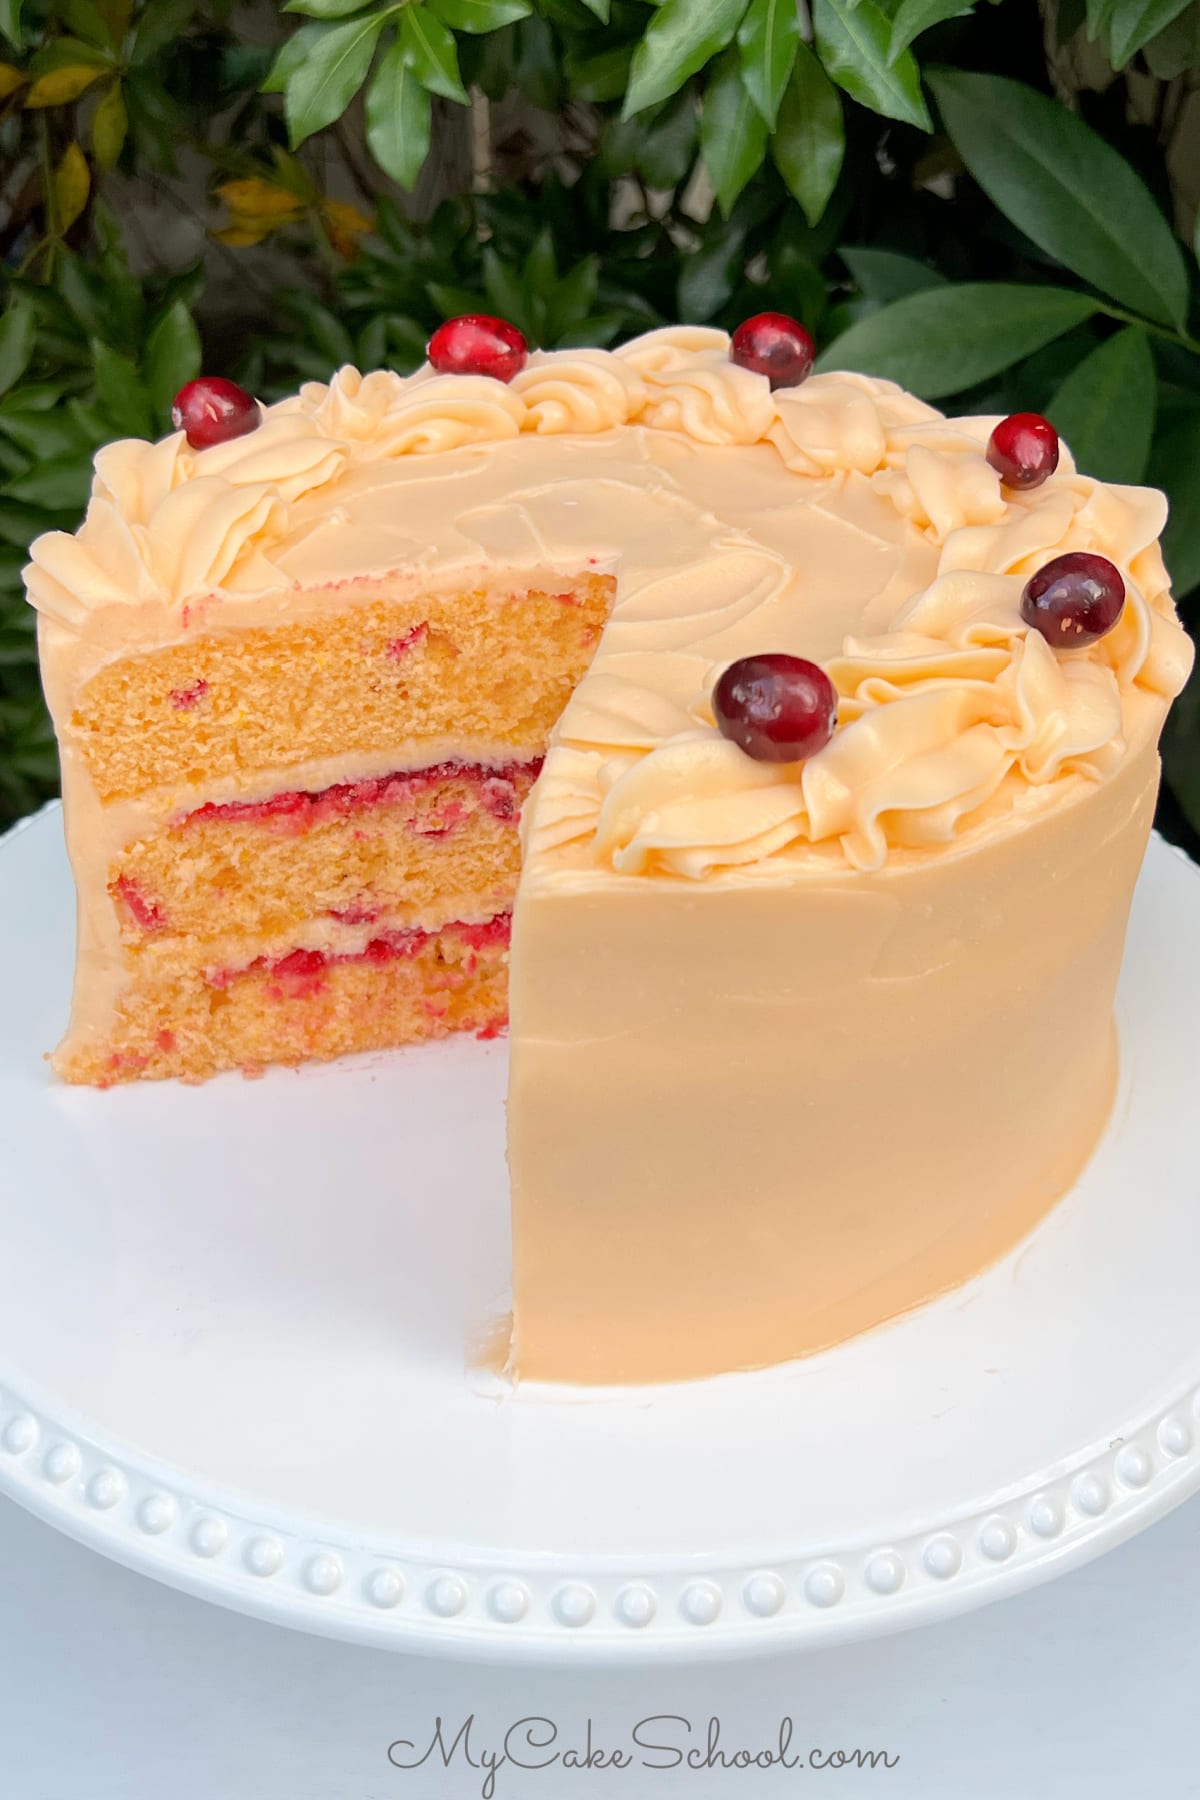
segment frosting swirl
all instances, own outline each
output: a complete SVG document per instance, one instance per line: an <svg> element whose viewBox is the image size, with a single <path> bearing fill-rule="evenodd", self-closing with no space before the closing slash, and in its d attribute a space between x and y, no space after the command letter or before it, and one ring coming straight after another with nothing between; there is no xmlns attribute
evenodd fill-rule
<svg viewBox="0 0 1200 1800"><path fill-rule="evenodd" d="M676 735L632 764L605 763L600 780L608 787L596 828L596 853L621 873L667 872L695 879L799 844L837 842L851 867L877 871L893 848L920 848L950 843L1006 787L1038 788L1072 777L1101 781L1118 765L1125 751L1124 700L1138 690L1169 702L1191 671L1192 647L1175 617L1156 541L1166 514L1162 497L1148 490L1107 488L1067 468L1058 488L1007 499L979 449L935 449L915 436L875 478L876 487L941 548L935 581L903 603L882 635L848 639L827 670L840 695L839 727L827 749L800 766L755 764L711 731ZM1020 598L1026 576L1049 554L1078 549L1099 551L1120 565L1128 598L1119 626L1088 649L1058 656L1021 618Z"/></svg>

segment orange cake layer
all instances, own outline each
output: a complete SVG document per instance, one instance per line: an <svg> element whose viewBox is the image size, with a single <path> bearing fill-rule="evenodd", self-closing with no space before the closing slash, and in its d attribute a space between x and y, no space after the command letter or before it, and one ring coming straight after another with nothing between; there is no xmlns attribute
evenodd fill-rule
<svg viewBox="0 0 1200 1800"><path fill-rule="evenodd" d="M67 728L103 800L139 795L171 781L192 783L334 755L381 752L406 741L454 741L468 757L475 746L542 747L595 649L612 600L612 578L586 573L563 580L558 592L477 587L400 599L348 597L344 610L273 628L216 633L202 617L187 642L107 662L77 693Z"/></svg>
<svg viewBox="0 0 1200 1800"><path fill-rule="evenodd" d="M157 974L151 962L143 973L136 963L106 1044L81 1047L62 1072L70 1079L101 1085L150 1076L201 1079L227 1068L255 1072L272 1063L292 1064L382 1048L466 1029L491 1035L505 1025L509 915L503 914L481 925L451 924L438 932L393 933L371 940L359 954L341 956L301 949L279 959L262 959L245 968L196 971L170 979Z"/></svg>
<svg viewBox="0 0 1200 1800"><path fill-rule="evenodd" d="M511 908L519 870L518 818L540 764L533 761L496 766L450 763L332 787L318 793L284 792L263 801L207 804L121 851L108 882L126 942L223 939L238 934L291 939L314 920L325 919L351 926L438 926L450 920L484 919Z"/></svg>

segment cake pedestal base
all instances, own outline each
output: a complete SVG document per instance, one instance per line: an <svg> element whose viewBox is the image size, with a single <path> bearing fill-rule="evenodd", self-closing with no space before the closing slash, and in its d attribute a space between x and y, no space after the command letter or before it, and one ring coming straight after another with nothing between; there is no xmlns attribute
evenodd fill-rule
<svg viewBox="0 0 1200 1800"><path fill-rule="evenodd" d="M1200 1080L1200 871L1155 840L1138 891L1120 1000L1122 1085L1107 1137L1073 1192L1007 1260L963 1289L892 1325L798 1365L655 1390L510 1389L466 1367L463 1349L502 1303L508 1255L503 1129L506 1046L460 1041L247 1081L65 1089L41 1061L65 1020L71 956L71 889L55 807L0 844L0 1489L95 1549L186 1590L276 1621L353 1640L466 1657L693 1658L868 1636L958 1611L1051 1576L1130 1536L1200 1486L1200 1337L1194 1321L1200 1238L1194 1147Z"/></svg>

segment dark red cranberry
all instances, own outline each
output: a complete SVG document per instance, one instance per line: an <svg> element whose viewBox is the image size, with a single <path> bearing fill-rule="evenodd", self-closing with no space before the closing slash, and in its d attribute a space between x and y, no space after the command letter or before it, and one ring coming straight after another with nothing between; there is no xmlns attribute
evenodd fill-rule
<svg viewBox="0 0 1200 1800"><path fill-rule="evenodd" d="M204 449L219 443L235 439L256 429L261 421L261 410L256 400L238 385L224 378L201 376L185 385L175 397L171 415L176 428L185 431L188 442L194 449Z"/></svg>
<svg viewBox="0 0 1200 1800"><path fill-rule="evenodd" d="M799 385L811 374L815 356L814 341L804 326L790 316L775 312L764 312L748 319L738 326L731 338L730 357L735 364L767 377L772 390Z"/></svg>
<svg viewBox="0 0 1200 1800"><path fill-rule="evenodd" d="M719 731L755 760L774 762L799 762L816 754L830 741L836 721L837 692L823 669L810 661L784 653L768 653L741 658L730 665L717 681L713 694L713 709Z"/></svg>
<svg viewBox="0 0 1200 1800"><path fill-rule="evenodd" d="M1034 489L1045 482L1058 466L1060 450L1058 434L1052 424L1042 416L1035 413L1022 412L1011 415L1000 422L990 436L986 453L988 462L1007 486L1020 490Z"/></svg>
<svg viewBox="0 0 1200 1800"><path fill-rule="evenodd" d="M1089 645L1113 629L1122 615L1126 591L1120 571L1106 557L1086 552L1070 552L1052 559L1028 581L1021 598L1021 616L1029 626L1036 628L1055 649L1072 649Z"/></svg>
<svg viewBox="0 0 1200 1800"><path fill-rule="evenodd" d="M428 359L435 371L442 374L470 374L488 376L507 383L526 365L528 346L522 333L506 320L484 315L465 315L446 322L436 330L428 345Z"/></svg>

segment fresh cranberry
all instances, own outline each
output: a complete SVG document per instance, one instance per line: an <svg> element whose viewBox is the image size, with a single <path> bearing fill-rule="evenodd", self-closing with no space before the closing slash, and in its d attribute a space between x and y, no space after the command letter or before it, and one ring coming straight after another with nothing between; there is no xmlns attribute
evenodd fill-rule
<svg viewBox="0 0 1200 1800"><path fill-rule="evenodd" d="M987 460L1008 487L1020 490L1029 490L1042 485L1057 468L1060 454L1059 437L1053 425L1040 414L1024 412L1008 416L997 425L990 436L986 452Z"/></svg>
<svg viewBox="0 0 1200 1800"><path fill-rule="evenodd" d="M175 428L184 430L189 444L195 449L202 449L237 438L256 429L261 421L261 411L256 400L238 385L224 378L202 376L186 384L175 397L171 414Z"/></svg>
<svg viewBox="0 0 1200 1800"><path fill-rule="evenodd" d="M804 326L788 315L774 312L764 312L744 321L732 334L730 352L731 360L737 365L767 377L772 390L800 385L812 371L815 355L814 341Z"/></svg>
<svg viewBox="0 0 1200 1800"><path fill-rule="evenodd" d="M713 691L713 708L719 731L755 760L774 762L797 762L815 755L830 741L836 721L837 693L825 671L810 661L781 652L744 657L731 664L720 677Z"/></svg>
<svg viewBox="0 0 1200 1800"><path fill-rule="evenodd" d="M1079 648L1092 643L1112 630L1120 619L1125 602L1125 586L1118 568L1105 557L1087 552L1071 552L1056 557L1043 566L1027 583L1021 598L1021 616L1029 626L1037 629L1054 648Z"/></svg>
<svg viewBox="0 0 1200 1800"><path fill-rule="evenodd" d="M428 359L435 371L442 374L470 374L486 376L505 382L511 381L524 366L528 355L528 347L522 332L506 321L486 315L465 315L446 322L438 328L429 342Z"/></svg>

